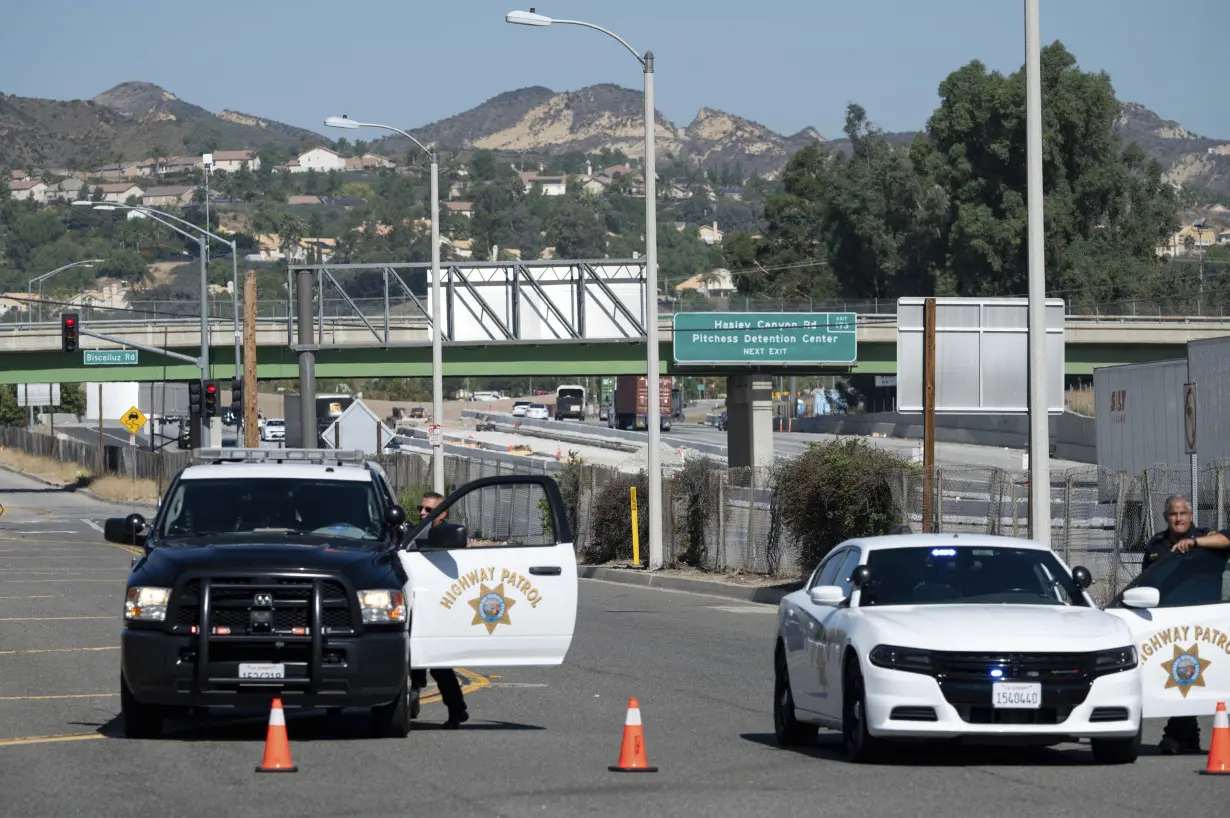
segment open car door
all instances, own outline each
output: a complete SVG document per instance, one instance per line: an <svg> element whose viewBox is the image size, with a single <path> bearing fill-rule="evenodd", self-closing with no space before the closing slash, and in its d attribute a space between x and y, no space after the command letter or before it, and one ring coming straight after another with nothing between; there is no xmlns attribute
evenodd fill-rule
<svg viewBox="0 0 1230 818"><path fill-rule="evenodd" d="M564 505L556 480L546 475L488 477L467 483L448 496L428 518L410 529L398 555L408 577L404 592L410 606L411 660L413 668L500 667L562 664L569 649L575 628L578 594L577 562Z"/></svg>
<svg viewBox="0 0 1230 818"><path fill-rule="evenodd" d="M1128 623L1136 644L1143 673L1143 717L1212 716L1218 702L1230 699L1230 565L1225 551L1195 548L1186 555L1166 554L1133 581L1106 609ZM1157 604L1146 607L1127 607L1125 600L1133 589L1157 589Z"/></svg>

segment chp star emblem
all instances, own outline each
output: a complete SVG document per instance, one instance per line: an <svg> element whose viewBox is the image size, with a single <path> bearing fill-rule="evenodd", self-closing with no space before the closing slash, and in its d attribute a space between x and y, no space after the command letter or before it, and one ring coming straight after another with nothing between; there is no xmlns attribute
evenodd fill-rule
<svg viewBox="0 0 1230 818"><path fill-rule="evenodd" d="M1177 686L1182 696L1186 698L1192 687L1206 687L1203 672L1212 662L1200 657L1198 644L1194 644L1185 651L1175 644L1172 659L1161 665L1168 675L1164 690Z"/></svg>
<svg viewBox="0 0 1230 818"><path fill-rule="evenodd" d="M493 588L489 588L484 584L480 583L480 592L478 597L467 603L476 611L471 625L484 625L487 629L489 635L493 633L496 627L501 624L512 625L508 612L517 602L506 597L503 582Z"/></svg>

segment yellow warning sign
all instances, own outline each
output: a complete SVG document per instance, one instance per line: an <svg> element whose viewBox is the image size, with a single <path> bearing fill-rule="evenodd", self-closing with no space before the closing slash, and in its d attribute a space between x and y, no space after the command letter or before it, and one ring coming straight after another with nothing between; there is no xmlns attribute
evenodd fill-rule
<svg viewBox="0 0 1230 818"><path fill-rule="evenodd" d="M147 423L148 419L136 406L132 406L120 419L121 424L134 435Z"/></svg>

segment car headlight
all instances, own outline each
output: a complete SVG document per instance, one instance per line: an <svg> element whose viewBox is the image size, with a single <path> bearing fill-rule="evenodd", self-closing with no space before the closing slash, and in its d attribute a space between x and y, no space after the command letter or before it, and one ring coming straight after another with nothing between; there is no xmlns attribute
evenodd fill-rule
<svg viewBox="0 0 1230 818"><path fill-rule="evenodd" d="M1136 667L1138 663L1138 655L1135 646L1127 646L1108 650L1100 651L1095 654L1094 675L1104 675L1131 669Z"/></svg>
<svg viewBox="0 0 1230 818"><path fill-rule="evenodd" d="M933 669L932 656L930 651L918 649L888 645L878 645L871 651L869 658L872 664L881 668L920 673L931 673Z"/></svg>
<svg viewBox="0 0 1230 818"><path fill-rule="evenodd" d="M387 590L366 590L358 592L358 599L362 614L362 621L366 624L394 623L406 621L406 607L403 593L399 591Z"/></svg>
<svg viewBox="0 0 1230 818"><path fill-rule="evenodd" d="M169 588L159 587L135 586L128 589L125 604L125 619L143 621L165 621L170 592Z"/></svg>

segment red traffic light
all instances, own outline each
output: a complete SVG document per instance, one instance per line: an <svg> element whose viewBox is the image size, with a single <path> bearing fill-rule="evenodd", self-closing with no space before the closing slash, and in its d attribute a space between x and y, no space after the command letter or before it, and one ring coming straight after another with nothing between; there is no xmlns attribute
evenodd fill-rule
<svg viewBox="0 0 1230 818"><path fill-rule="evenodd" d="M70 317L65 319L65 324L67 327L71 327L75 326L75 319Z"/></svg>
<svg viewBox="0 0 1230 818"><path fill-rule="evenodd" d="M217 384L209 383L206 388L207 393L212 394L216 393L217 389Z"/></svg>

